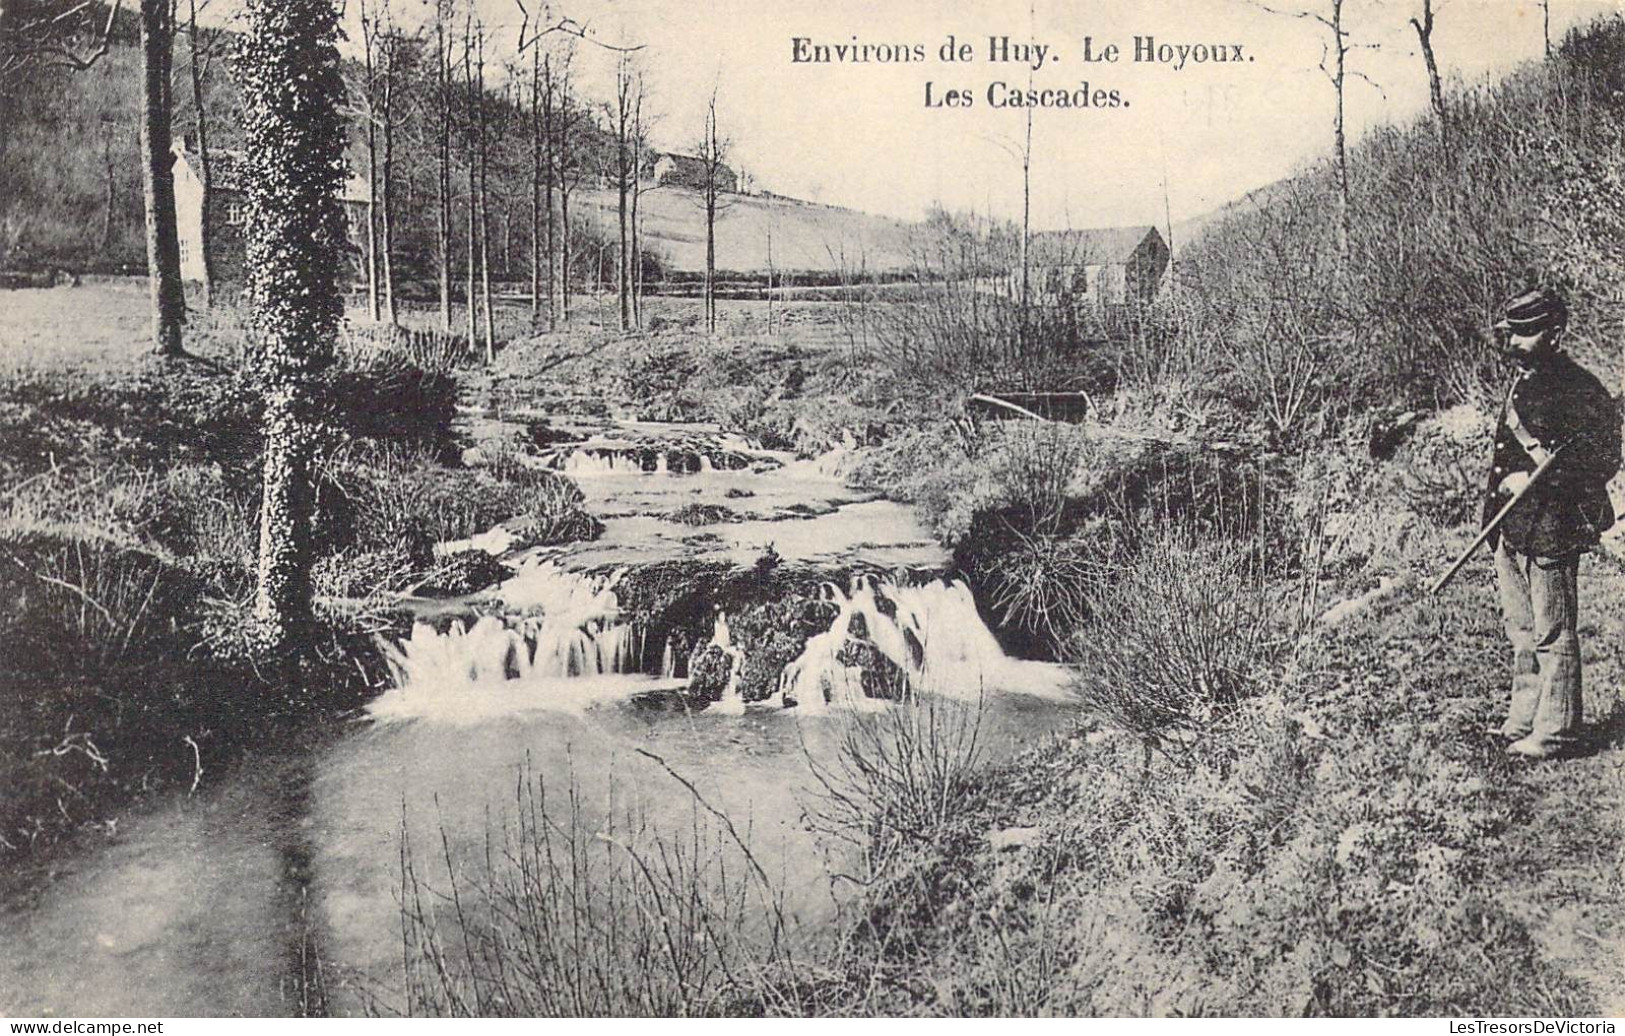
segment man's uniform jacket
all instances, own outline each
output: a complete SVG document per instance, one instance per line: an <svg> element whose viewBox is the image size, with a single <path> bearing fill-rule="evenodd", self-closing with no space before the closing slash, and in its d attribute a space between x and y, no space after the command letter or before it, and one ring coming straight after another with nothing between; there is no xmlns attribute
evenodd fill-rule
<svg viewBox="0 0 1625 1036"><path fill-rule="evenodd" d="M1591 548L1616 519L1605 486L1621 466L1621 418L1610 394L1599 380L1562 351L1514 377L1497 422L1493 459L1485 495L1483 520L1486 525L1508 499L1496 489L1510 472L1532 472L1537 465L1524 443L1537 443L1547 450L1563 450L1541 480L1522 498L1497 531L1514 551L1528 555L1558 557Z"/></svg>

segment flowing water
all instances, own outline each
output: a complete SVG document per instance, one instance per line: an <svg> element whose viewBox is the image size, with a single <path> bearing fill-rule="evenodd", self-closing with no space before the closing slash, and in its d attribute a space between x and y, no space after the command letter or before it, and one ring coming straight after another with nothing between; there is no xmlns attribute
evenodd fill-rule
<svg viewBox="0 0 1625 1036"><path fill-rule="evenodd" d="M628 471L627 450L600 464L589 451L572 463L591 504L607 523L604 542L527 558L476 621L420 626L388 652L396 684L347 730L247 755L225 773L207 774L195 793L170 793L121 818L116 833L66 860L0 916L0 1014L34 1016L358 1013L375 997L387 1008L399 1002L403 837L434 887L445 888L447 854L458 869L475 865L493 834L511 826L521 787L578 788L586 823L601 828L633 814L652 829L682 832L694 821L695 796L665 769L684 775L706 802L733 818L783 890L795 923L814 929L833 918L850 849L819 835L806 819L818 796L812 765L832 765L851 717L904 707L864 697L860 672L843 664L840 649L860 616L870 641L917 693L972 703L983 712L979 737L991 759L1017 752L1065 725L1071 713L1059 669L1004 657L965 586L931 576L942 557L905 508L852 495L826 468L730 443L748 468ZM768 542L784 557L807 561L866 559L914 572L826 585L836 618L788 668L773 699L747 705L732 685L720 703L697 713L671 706L669 693L685 684L675 652L621 617L617 573L639 563L676 557L752 559ZM739 519L703 532L665 520L664 510L695 501L727 501ZM711 640L727 653L736 652L725 611L718 611Z"/></svg>

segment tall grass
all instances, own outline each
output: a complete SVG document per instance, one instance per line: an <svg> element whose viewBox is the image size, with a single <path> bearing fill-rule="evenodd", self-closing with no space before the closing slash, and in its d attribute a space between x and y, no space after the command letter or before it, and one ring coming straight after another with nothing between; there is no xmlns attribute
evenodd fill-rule
<svg viewBox="0 0 1625 1036"><path fill-rule="evenodd" d="M613 776L607 783L601 808L587 799L573 773L559 800L540 779L522 773L508 819L487 835L481 855L473 860L457 851L443 825L434 851L449 877L437 888L402 822L400 920L405 1014L462 1017L684 1017L807 1012L800 993L805 964L798 959L783 895L741 830L660 758L643 752L688 792L692 806L686 830L662 832L639 811L619 803Z"/></svg>
<svg viewBox="0 0 1625 1036"><path fill-rule="evenodd" d="M847 877L865 886L883 877L903 850L936 836L973 794L976 776L985 760L984 722L986 698L966 701L899 688L897 703L875 711L851 710L830 717L835 748L821 753L804 744L802 750L817 786L804 807L813 830L857 851L862 873Z"/></svg>

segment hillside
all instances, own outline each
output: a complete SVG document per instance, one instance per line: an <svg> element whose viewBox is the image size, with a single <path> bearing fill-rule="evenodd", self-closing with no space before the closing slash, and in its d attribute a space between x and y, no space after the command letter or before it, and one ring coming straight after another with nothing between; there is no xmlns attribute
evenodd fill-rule
<svg viewBox="0 0 1625 1036"><path fill-rule="evenodd" d="M0 267L63 267L78 271L140 269L145 262L138 140L140 58L134 26L122 20L108 53L89 70L77 73L58 68L35 68L29 76L0 86ZM844 269L886 273L909 267L909 225L840 208L767 195L726 194L718 218L717 264L724 271L758 275L769 268L768 241L772 237L772 266L791 275L815 271L828 280ZM528 276L530 142L524 131L529 117L512 110L510 101L493 89L492 264L497 280L522 280ZM431 151L405 147L396 162L396 268L409 281L432 280L434 165ZM647 248L663 267L680 275L699 273L705 266L704 211L697 191L665 185L644 194L642 217ZM233 34L204 33L204 103L212 146L229 147L239 144L237 96L231 73ZM589 278L598 243L616 238L615 193L581 186L572 197L576 270ZM175 138L196 134L197 119L190 91L190 53L184 35L176 44ZM576 129L576 169L607 168L608 136L591 113L584 113ZM414 104L401 132L404 140L433 137L431 104ZM355 172L366 169L359 126L352 135L350 161ZM464 155L455 153L454 191L462 192ZM414 81L412 91L423 92L430 85ZM467 200L457 196L453 207L461 211Z"/></svg>
<svg viewBox="0 0 1625 1036"><path fill-rule="evenodd" d="M769 195L723 194L716 224L717 268L741 274L764 274L771 266L780 274L814 273L837 276L841 271L879 273L903 271L912 265L913 226L905 222L843 208ZM682 274L700 273L705 269L705 214L700 191L670 185L649 189L640 200L644 250L657 256L666 270ZM617 200L615 191L582 190L572 206L572 215L585 215L614 237Z"/></svg>

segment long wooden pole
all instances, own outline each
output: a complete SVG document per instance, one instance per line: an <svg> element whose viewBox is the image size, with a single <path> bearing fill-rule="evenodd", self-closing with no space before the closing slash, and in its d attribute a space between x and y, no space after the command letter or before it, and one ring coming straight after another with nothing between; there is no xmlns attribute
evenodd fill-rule
<svg viewBox="0 0 1625 1036"><path fill-rule="evenodd" d="M1492 535L1513 509L1528 493L1551 466L1563 451L1561 447L1548 455L1531 474L1524 488L1505 504L1454 563L1430 588L1429 593L1436 594L1449 584L1478 549Z"/></svg>

